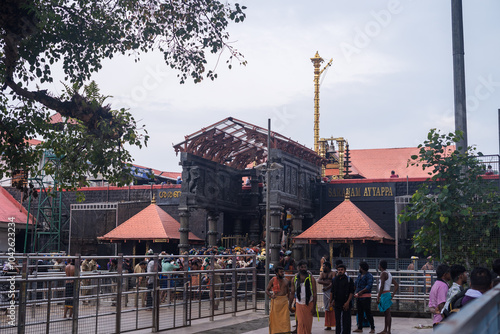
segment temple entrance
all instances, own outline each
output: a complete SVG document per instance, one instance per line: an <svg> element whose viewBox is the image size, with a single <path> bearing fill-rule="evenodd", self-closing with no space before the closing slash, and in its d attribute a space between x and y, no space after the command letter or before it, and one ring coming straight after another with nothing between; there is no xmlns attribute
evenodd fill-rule
<svg viewBox="0 0 500 334"><path fill-rule="evenodd" d="M275 132L271 132L269 149L267 146L268 130L230 117L185 137L186 140L174 146L175 150L180 153L182 168L182 192L179 205L181 229L180 251L186 250L190 247L186 237L190 223L190 211L201 208L208 212L208 245L220 244L223 236L247 236L248 243L260 243L264 235L266 214L269 209L270 243L266 248L277 249L271 253L273 263L278 261L285 222L281 220L286 208L294 210L288 219L291 237L302 231L302 218L314 215L314 195L321 171L321 165L324 159L318 155L314 151ZM213 222L222 214L224 215L224 225L222 230L218 230ZM296 246L296 254L300 254L301 246Z"/></svg>

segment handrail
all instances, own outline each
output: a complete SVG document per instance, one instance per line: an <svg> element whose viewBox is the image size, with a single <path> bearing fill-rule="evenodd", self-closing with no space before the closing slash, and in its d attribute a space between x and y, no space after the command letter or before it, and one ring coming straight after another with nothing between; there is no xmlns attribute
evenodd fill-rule
<svg viewBox="0 0 500 334"><path fill-rule="evenodd" d="M471 302L461 309L458 313L453 315L438 326L434 332L436 334L456 333L475 334L496 334L500 333L500 285L498 285L479 298Z"/></svg>
<svg viewBox="0 0 500 334"><path fill-rule="evenodd" d="M31 271L29 264L33 259L28 255L15 258L22 261L20 274L0 276L0 308L9 307L9 323L0 322L0 332L6 329L17 327L16 332L22 334L45 327L47 332L74 332L97 333L102 331L119 333L137 329L151 328L156 332L190 325L192 319L209 318L213 321L215 316L243 311L257 308L257 296L256 267L217 269L172 271L166 272L158 271L158 266L153 266L153 272L131 273L123 271L123 259L127 257L120 254L116 257L118 262L117 271L101 270L81 272L80 268L81 256L64 258L75 258L75 276L66 276L65 272L52 271L48 272ZM73 320L63 328L51 328L52 324L64 321L63 314L51 311L59 304L65 303L73 298ZM140 258L153 259L156 263L164 257L181 258L187 263L194 256L162 255L139 256ZM160 309L173 315L173 322L159 320ZM153 283L148 279L148 286L139 286L133 278L148 277L153 278ZM152 320L140 324L136 321L130 322L133 318L138 319L139 315ZM92 319L90 327L86 325L79 330L79 323L84 319ZM210 286L203 282L201 277L207 275L210 279ZM203 256L210 259L212 264L221 256ZM198 278L194 286L189 276ZM215 282L215 276L223 278L220 283ZM153 310L150 314L140 314L145 310ZM32 268L39 269L42 265L35 264ZM238 256L232 254L233 264ZM182 316L182 321L175 321L178 316ZM255 264L255 254L250 256ZM65 283L74 282L72 287ZM167 297L169 302L162 304ZM73 293L69 294L68 289L72 289ZM64 317L66 312L70 308L65 308ZM86 310L80 314L79 310ZM91 258L103 258L97 256ZM219 310L219 302L222 306Z"/></svg>

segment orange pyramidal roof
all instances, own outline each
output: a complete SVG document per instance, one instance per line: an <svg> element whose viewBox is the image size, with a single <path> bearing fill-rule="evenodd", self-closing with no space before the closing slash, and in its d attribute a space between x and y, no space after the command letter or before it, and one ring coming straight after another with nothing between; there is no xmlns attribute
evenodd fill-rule
<svg viewBox="0 0 500 334"><path fill-rule="evenodd" d="M153 203L146 208L98 239L110 241L129 240L143 240L166 239L168 243L171 239L178 240L180 239L180 231L179 233L180 224L172 217L157 205ZM199 242L203 242L203 239L200 239L191 232L189 232L189 241Z"/></svg>
<svg viewBox="0 0 500 334"><path fill-rule="evenodd" d="M348 240L369 240L392 243L393 238L364 213L353 203L348 198L339 205L301 234L294 238L294 240L321 240L332 241L336 240L344 242Z"/></svg>

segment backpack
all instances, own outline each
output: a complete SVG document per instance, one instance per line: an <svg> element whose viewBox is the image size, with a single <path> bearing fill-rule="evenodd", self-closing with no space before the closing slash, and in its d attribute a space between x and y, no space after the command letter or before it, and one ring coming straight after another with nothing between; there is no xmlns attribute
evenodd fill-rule
<svg viewBox="0 0 500 334"><path fill-rule="evenodd" d="M462 301L468 289L464 289L452 297L449 304L446 308L443 309L442 313L441 313L444 319L459 311L461 311L460 310L462 306Z"/></svg>

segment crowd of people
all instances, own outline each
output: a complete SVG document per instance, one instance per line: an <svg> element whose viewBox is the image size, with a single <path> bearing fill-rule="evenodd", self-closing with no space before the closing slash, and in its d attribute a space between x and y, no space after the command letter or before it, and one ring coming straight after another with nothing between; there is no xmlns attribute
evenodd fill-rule
<svg viewBox="0 0 500 334"><path fill-rule="evenodd" d="M352 308L356 303L357 315L355 333L363 333L363 327L370 326L369 333L375 333L375 325L371 305L374 287L374 277L367 262L360 262L357 277L350 277L344 263L339 258L333 266L325 257L321 260L320 274L317 281L309 269L307 261L301 260L296 264L291 251L283 249L280 253L279 265L273 268L276 276L270 280L265 292L270 298L269 329L271 333L291 332L290 314L295 313L296 327L295 332L299 334L311 334L313 317L318 315L317 302L319 289L323 294L324 316L325 330L331 330L334 326L337 334L351 333L352 322L351 315ZM122 266L123 272L136 273L159 273L161 290L160 303L171 303L174 296L166 292L175 285L175 271L193 271L198 273L189 276L193 287L208 283L204 280L213 279L216 285L221 284L221 274L199 273L203 270L254 267L264 269L266 253L265 244L246 247L235 246L230 248L216 247L208 247L193 249L178 256L169 255L162 251L159 258L154 256L153 250L149 250L146 257L133 266L131 258L124 258ZM468 270L461 264L448 265L440 263L435 270L435 279L430 289L428 306L433 319L433 325L438 326L450 316L500 282L500 258L493 262L492 270L484 267L475 267L469 275ZM379 279L375 292L378 310L384 314L384 328L379 334L391 334L391 311L394 295L399 290L399 284L387 269L387 262L382 260L378 263ZM140 294L142 301L141 306L150 310L153 302L153 292L154 275L139 276L127 285L145 291ZM61 258L57 258L49 264L39 260L37 264L38 271L43 271L50 265L53 270L64 271L69 278L75 276L75 262L73 258L66 263ZM74 280L68 279L65 283L65 303L64 318L72 316L74 286ZM101 269L96 259L85 258L79 267L82 272ZM80 294L84 297L90 293L90 280L84 278L81 282ZM108 272L117 272L118 260L112 257L107 265ZM419 269L434 272L433 257L428 257L426 263ZM220 295L219 289L210 290L210 298L215 297L214 308L217 309ZM15 266L3 266L4 274L9 270L15 275L19 269ZM415 270L413 261L407 269Z"/></svg>
<svg viewBox="0 0 500 334"><path fill-rule="evenodd" d="M260 243L262 244L244 247L242 246L234 246L227 248L220 246L196 248L184 252L174 260L172 255L161 260L164 262L172 262L179 266L176 270L184 271L184 256L189 256L190 261L199 261L202 269L208 266L211 256L216 254L216 263L223 268L236 268L255 267L259 270L265 270L266 253L265 242ZM287 271L293 271L295 267L295 261L292 256L292 251L282 248L279 253L279 265L283 267ZM159 254L162 256L168 255L164 251ZM189 264L186 268L189 268ZM271 264L271 269L273 268Z"/></svg>
<svg viewBox="0 0 500 334"><path fill-rule="evenodd" d="M436 280L431 289L429 295L429 309L433 316L433 326L435 327L446 321L449 316L457 312L464 306L481 296L500 282L500 259L496 259L493 263L492 271L484 267L475 267L470 274L470 286L466 287L468 282L469 274L467 269L462 264L456 264L449 266L445 264L440 264L436 269Z"/></svg>
<svg viewBox="0 0 500 334"><path fill-rule="evenodd" d="M137 263L133 269L129 258L124 258L123 269L124 272L144 273L154 273L159 272L160 283L162 290L160 298L161 303L171 303L175 294L168 294L168 287L172 288L176 284L181 283L175 274L176 271L202 271L212 269L212 255L215 255L213 266L214 270L223 269L255 267L264 271L266 254L265 244L264 244L245 247L235 246L229 248L219 247L204 247L183 252L180 256L169 255L164 251L161 252L156 269L154 265L154 258L148 257ZM153 291L154 275L147 275L145 276L139 276L135 283L131 283L130 286L136 286L142 290ZM280 264L288 270L293 270L295 265L291 250L280 250ZM197 287L208 286L210 278L208 273L200 275L190 275L191 287ZM152 297L151 293L141 293L142 307L148 307L152 306ZM216 287L215 292L216 296L214 308L218 309L220 289ZM221 282L221 275L213 275L214 283L218 286ZM154 255L153 250L149 250L146 255ZM107 265L109 270L115 266L110 261L111 265ZM136 300L136 307L138 303Z"/></svg>
<svg viewBox="0 0 500 334"><path fill-rule="evenodd" d="M334 327L337 334L351 333L351 312L355 301L357 312L357 317L355 333L363 333L363 327L370 326L369 333L375 333L375 325L371 308L372 294L374 279L367 262L359 262L359 273L355 279L346 273L347 269L341 260L337 260L333 269L329 261L322 261L322 269L317 282L308 269L306 261L302 260L298 263L296 275L290 280L286 278L284 268L280 266L275 268L275 275L266 288L266 293L271 299L269 322L269 334L290 332L301 334L311 334L313 317L318 314L317 305L317 283L323 291L324 319L325 330L330 330ZM500 282L500 258L494 261L492 271L484 267L475 267L470 274L470 287L466 288L468 281L468 272L464 266L458 264L450 266L441 263L436 269L436 279L430 290L428 307L433 319L434 326L438 326L452 314L458 312L461 308L479 297ZM376 291L377 309L384 314L384 328L378 334L390 334L392 322L391 309L394 296L399 288L399 284L387 269L387 261L381 260L378 264L380 277ZM433 260L430 256L421 270L434 270ZM296 329L291 332L290 313L295 313Z"/></svg>
<svg viewBox="0 0 500 334"><path fill-rule="evenodd" d="M123 273L159 273L161 291L160 302L172 302L175 294L167 294L167 287L172 288L175 284L179 284L180 280L176 280L175 271L194 271L211 269L211 257L215 255L213 269L223 269L253 267L263 271L265 269L266 253L265 242L260 243L247 246L217 247L208 247L194 248L177 256L169 255L162 250L156 269L154 265L153 250L147 250L146 257L133 260L127 257L123 258L122 269ZM76 271L75 264L75 259L66 259L62 256L49 257L37 260L36 265L28 268L31 275L37 272L65 272L66 276L73 277ZM152 294L145 291L153 291L154 275L144 275L129 279L125 288L136 288L140 291L138 299L141 300L141 307L152 307ZM83 258L79 266L80 272L84 275L103 270L107 270L111 273L118 271L118 258L110 258L106 264L93 256ZM64 293L65 299L64 318L72 316L74 291L74 280L67 279L64 283ZM81 281L80 292L84 306L93 303L91 295L95 292L93 280L84 277ZM290 250L282 249L280 253L280 265L290 270L294 270L295 263ZM21 266L19 264L11 265L7 263L2 266L1 275L19 275ZM202 275L192 275L191 279L200 281L192 282L192 286L206 285L208 280L208 274ZM117 279L111 279L111 292L116 292L116 287L113 287ZM221 279L220 275L214 275L214 284L219 284ZM7 294L3 293L0 296L2 300L6 298ZM216 289L217 297L221 292ZM39 282L41 291L43 282ZM140 304L135 300L136 307ZM218 300L216 300L216 309L218 306ZM112 305L116 305L114 299Z"/></svg>
<svg viewBox="0 0 500 334"><path fill-rule="evenodd" d="M363 332L363 319L367 318L371 328L369 333L375 333L375 326L371 312L371 304L373 280L373 275L369 272L370 266L365 262L359 263L359 274L355 280L347 274L347 268L342 260L336 260L334 271L330 262L324 261L320 275L317 281L308 269L306 261L302 260L298 262L298 272L290 282L284 276L284 267L275 268L276 277L272 279L266 289L266 293L271 299L271 305L269 317L269 333L285 333L291 331L290 318L290 313L295 313L296 321L296 328L292 333L305 334L311 334L313 317L318 316L317 301L317 284L322 286L325 317L325 330L330 330L334 327L337 334L351 333L351 313L354 299L356 299L358 318L357 328L354 332L359 333ZM398 289L398 283L387 270L387 262L383 260L379 262L380 278L377 298L378 308L385 316L385 323L384 330L378 333L386 334L391 332L391 316L390 309L394 294ZM391 285L395 286L391 291Z"/></svg>

